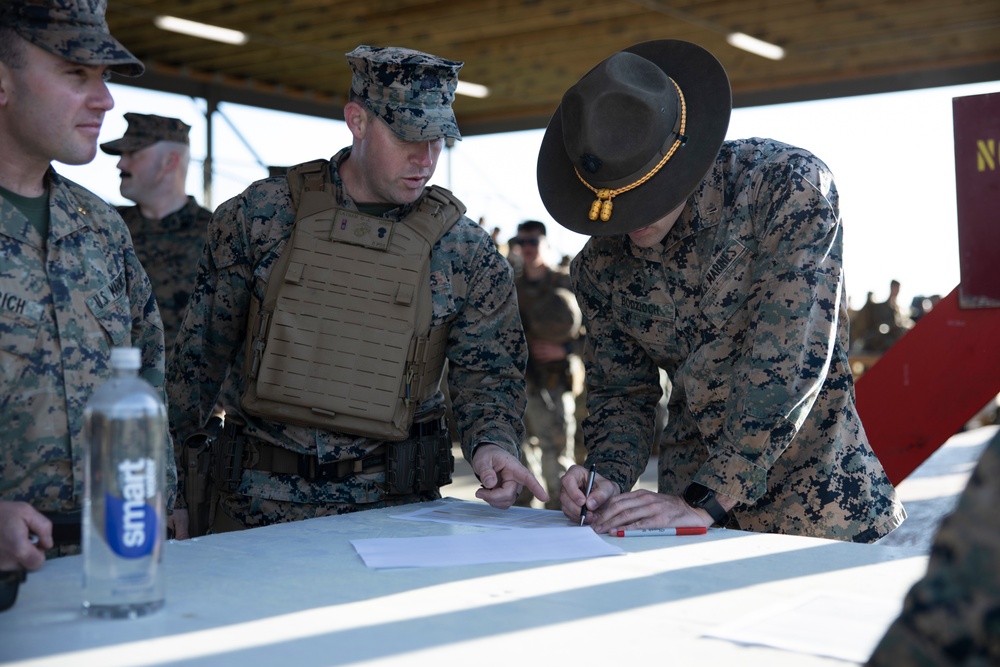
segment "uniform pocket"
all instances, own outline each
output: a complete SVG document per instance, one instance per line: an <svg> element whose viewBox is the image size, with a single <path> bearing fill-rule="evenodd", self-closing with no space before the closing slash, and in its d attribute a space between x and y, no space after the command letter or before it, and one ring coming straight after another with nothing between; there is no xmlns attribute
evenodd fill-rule
<svg viewBox="0 0 1000 667"><path fill-rule="evenodd" d="M31 365L33 356L38 346L41 324L41 305L31 302L20 301L21 304L31 304L14 310L8 309L0 310L0 375L5 378L8 385L13 384Z"/></svg>

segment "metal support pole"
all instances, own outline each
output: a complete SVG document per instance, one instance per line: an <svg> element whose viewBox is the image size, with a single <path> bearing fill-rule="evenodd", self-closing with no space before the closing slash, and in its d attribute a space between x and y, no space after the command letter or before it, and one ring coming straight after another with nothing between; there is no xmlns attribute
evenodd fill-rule
<svg viewBox="0 0 1000 667"><path fill-rule="evenodd" d="M206 150L205 159L203 165L203 203L204 207L210 210L215 209L212 202L213 178L213 118L217 108L217 101L211 96L206 98L206 109L205 113L206 123Z"/></svg>

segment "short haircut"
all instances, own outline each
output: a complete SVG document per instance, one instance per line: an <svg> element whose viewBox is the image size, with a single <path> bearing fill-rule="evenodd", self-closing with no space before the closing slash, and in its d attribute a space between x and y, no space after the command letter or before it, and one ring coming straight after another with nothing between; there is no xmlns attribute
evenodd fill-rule
<svg viewBox="0 0 1000 667"><path fill-rule="evenodd" d="M365 111L369 117L376 115L374 111L370 108L366 102L366 98L351 89L349 96L349 101L356 103L363 107Z"/></svg>
<svg viewBox="0 0 1000 667"><path fill-rule="evenodd" d="M22 69L26 64L25 43L22 39L15 31L8 27L4 26L0 26L0 62L13 69Z"/></svg>
<svg viewBox="0 0 1000 667"><path fill-rule="evenodd" d="M525 232L539 232L542 236L546 236L546 227L544 223L536 220L526 220L518 225L517 230L518 233Z"/></svg>

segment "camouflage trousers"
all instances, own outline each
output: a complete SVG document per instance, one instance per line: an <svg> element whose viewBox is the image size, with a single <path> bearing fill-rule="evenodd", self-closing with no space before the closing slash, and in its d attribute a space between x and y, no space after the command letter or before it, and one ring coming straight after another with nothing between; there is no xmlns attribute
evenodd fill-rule
<svg viewBox="0 0 1000 667"><path fill-rule="evenodd" d="M550 509L559 509L559 492L561 478L568 468L575 463L576 401L570 387L558 386L552 389L535 387L529 384L527 391L527 402L524 420L526 438L523 448L525 463L546 489L549 495L549 501L545 506ZM523 499L519 499L518 504L526 505Z"/></svg>
<svg viewBox="0 0 1000 667"><path fill-rule="evenodd" d="M308 519L429 501L441 498L441 493L437 490L401 496L390 496L376 502L368 503L329 503L319 504L303 503L246 496L238 493L227 493L221 494L209 532L214 534Z"/></svg>

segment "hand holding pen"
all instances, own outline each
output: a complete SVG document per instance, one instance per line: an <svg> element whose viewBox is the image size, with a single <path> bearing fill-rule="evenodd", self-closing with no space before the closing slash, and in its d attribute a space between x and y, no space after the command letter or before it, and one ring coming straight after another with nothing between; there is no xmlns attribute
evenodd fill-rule
<svg viewBox="0 0 1000 667"><path fill-rule="evenodd" d="M596 471L596 464L592 464L589 471L588 481L585 496L584 503L581 508L580 515L580 526L584 525L588 509L587 506L587 501L589 498L595 481Z"/></svg>

